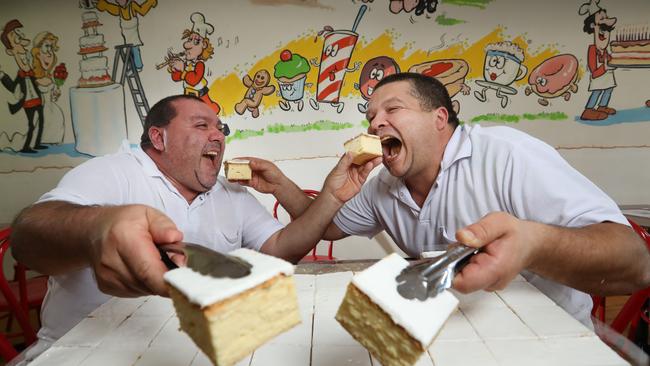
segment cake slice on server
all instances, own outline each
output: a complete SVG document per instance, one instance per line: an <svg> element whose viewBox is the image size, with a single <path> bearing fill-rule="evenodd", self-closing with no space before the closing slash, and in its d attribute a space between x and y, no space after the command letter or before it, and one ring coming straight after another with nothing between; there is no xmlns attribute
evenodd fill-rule
<svg viewBox="0 0 650 366"><path fill-rule="evenodd" d="M181 327L216 366L232 366L267 341L301 322L293 276L294 266L284 260L247 249L236 249L228 254L242 259L252 265L250 274L240 278L217 278L207 275L203 275L187 267L183 267L166 272L164 278L170 288L170 293Z"/></svg>
<svg viewBox="0 0 650 366"><path fill-rule="evenodd" d="M398 293L395 279L408 264L406 260L397 254L393 253L354 277L348 286L346 294L336 314L336 320L384 366L406 366L415 364L430 345L441 328L457 307L458 301L452 293L446 290L433 297L422 301L415 299L406 299Z"/></svg>

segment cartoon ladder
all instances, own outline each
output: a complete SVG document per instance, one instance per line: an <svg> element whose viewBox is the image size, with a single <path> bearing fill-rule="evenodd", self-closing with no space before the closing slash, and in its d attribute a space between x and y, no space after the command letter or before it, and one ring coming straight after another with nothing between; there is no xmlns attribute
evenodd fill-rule
<svg viewBox="0 0 650 366"><path fill-rule="evenodd" d="M137 69L136 70L133 54L133 44L125 44L123 45L114 46L116 50L113 65L112 78L113 82L116 82L118 68L120 59L124 65L122 68L119 83L123 85L126 77L133 101L140 120L143 125L147 114L148 114L150 109Z"/></svg>

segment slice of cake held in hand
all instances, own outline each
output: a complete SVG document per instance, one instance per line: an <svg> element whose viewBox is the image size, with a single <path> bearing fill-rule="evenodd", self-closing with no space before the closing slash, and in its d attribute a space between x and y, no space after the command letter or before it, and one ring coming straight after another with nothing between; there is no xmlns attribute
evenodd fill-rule
<svg viewBox="0 0 650 366"><path fill-rule="evenodd" d="M229 160L225 162L224 166L226 178L229 180L250 180L252 177L252 171L250 167L250 160L240 160L236 159L234 160Z"/></svg>
<svg viewBox="0 0 650 366"><path fill-rule="evenodd" d="M397 291L395 277L409 264L405 259L393 253L354 277L348 286L346 294L336 314L336 320L384 366L407 366L415 364L431 343L448 318L456 309L458 301L451 292L445 291L432 298L422 301L415 299L409 300L402 297Z"/></svg>
<svg viewBox="0 0 650 366"><path fill-rule="evenodd" d="M377 157L382 157L382 148L380 140L378 136L365 133L363 133L344 143L345 150L353 153L353 164L362 165L371 160Z"/></svg>
<svg viewBox="0 0 650 366"><path fill-rule="evenodd" d="M251 273L247 276L236 279L205 276L187 267L183 267L169 271L163 276L170 288L170 293L181 327L216 366L230 366L236 363L267 341L301 322L293 274L293 265L281 259L247 249L238 249L228 253L246 261L252 265Z"/></svg>

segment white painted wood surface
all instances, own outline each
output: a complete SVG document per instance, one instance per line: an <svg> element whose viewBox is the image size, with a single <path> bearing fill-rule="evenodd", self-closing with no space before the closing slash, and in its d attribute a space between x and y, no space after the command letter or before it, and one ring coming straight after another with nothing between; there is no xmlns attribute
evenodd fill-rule
<svg viewBox="0 0 650 366"><path fill-rule="evenodd" d="M530 284L519 277L509 287L496 293L482 292L459 296L460 307L449 319L428 351L418 360L417 366L494 365L628 365L625 361L600 340L593 332L575 320ZM75 366L133 365L138 366L209 366L210 361L179 328L171 300L159 297L145 297L134 299L112 299L92 313L33 362L32 366L56 365ZM378 366L378 362L335 321L334 315L344 295L345 289L352 276L351 271L329 274L295 276L298 296L303 323L271 340L236 366L280 365L285 366L336 366L345 365Z"/></svg>

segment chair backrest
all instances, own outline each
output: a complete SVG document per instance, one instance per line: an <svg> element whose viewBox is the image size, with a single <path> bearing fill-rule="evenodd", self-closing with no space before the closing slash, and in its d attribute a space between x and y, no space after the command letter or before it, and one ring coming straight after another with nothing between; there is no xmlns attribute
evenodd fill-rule
<svg viewBox="0 0 650 366"><path fill-rule="evenodd" d="M636 329L639 322L642 318L647 324L648 320L647 314L648 308L648 303L650 300L650 288L645 288L634 293L628 298L619 312L609 326L617 332L622 334L629 325L628 334L628 338L633 341L636 334ZM592 315L599 319L600 321L605 322L605 311L606 301L604 297L593 295L594 306L592 310ZM635 222L628 219L633 229L644 241L649 251L650 249L650 234L642 227Z"/></svg>
<svg viewBox="0 0 650 366"><path fill-rule="evenodd" d="M5 299L11 313L17 320L22 329L26 345L30 345L31 343L35 342L37 338L36 333L29 321L27 313L25 309L20 303L6 278L4 271L4 258L10 247L10 242L9 237L11 232L10 228L0 230L0 292ZM20 279L19 281L19 293L21 290ZM0 351L4 347L0 344ZM26 279L21 280L26 283ZM21 294L20 297L27 296ZM26 293L26 284L25 288Z"/></svg>
<svg viewBox="0 0 650 366"><path fill-rule="evenodd" d="M327 256L318 256L316 253L316 246L312 251L312 252L304 257L301 261L311 261L309 262L324 260L336 260L333 256L333 241L329 241L328 252ZM320 192L315 190L306 189L302 191L309 197L313 199L317 197ZM278 219L278 210L280 203L276 199L273 209L273 217ZM290 219L293 220L293 218Z"/></svg>

